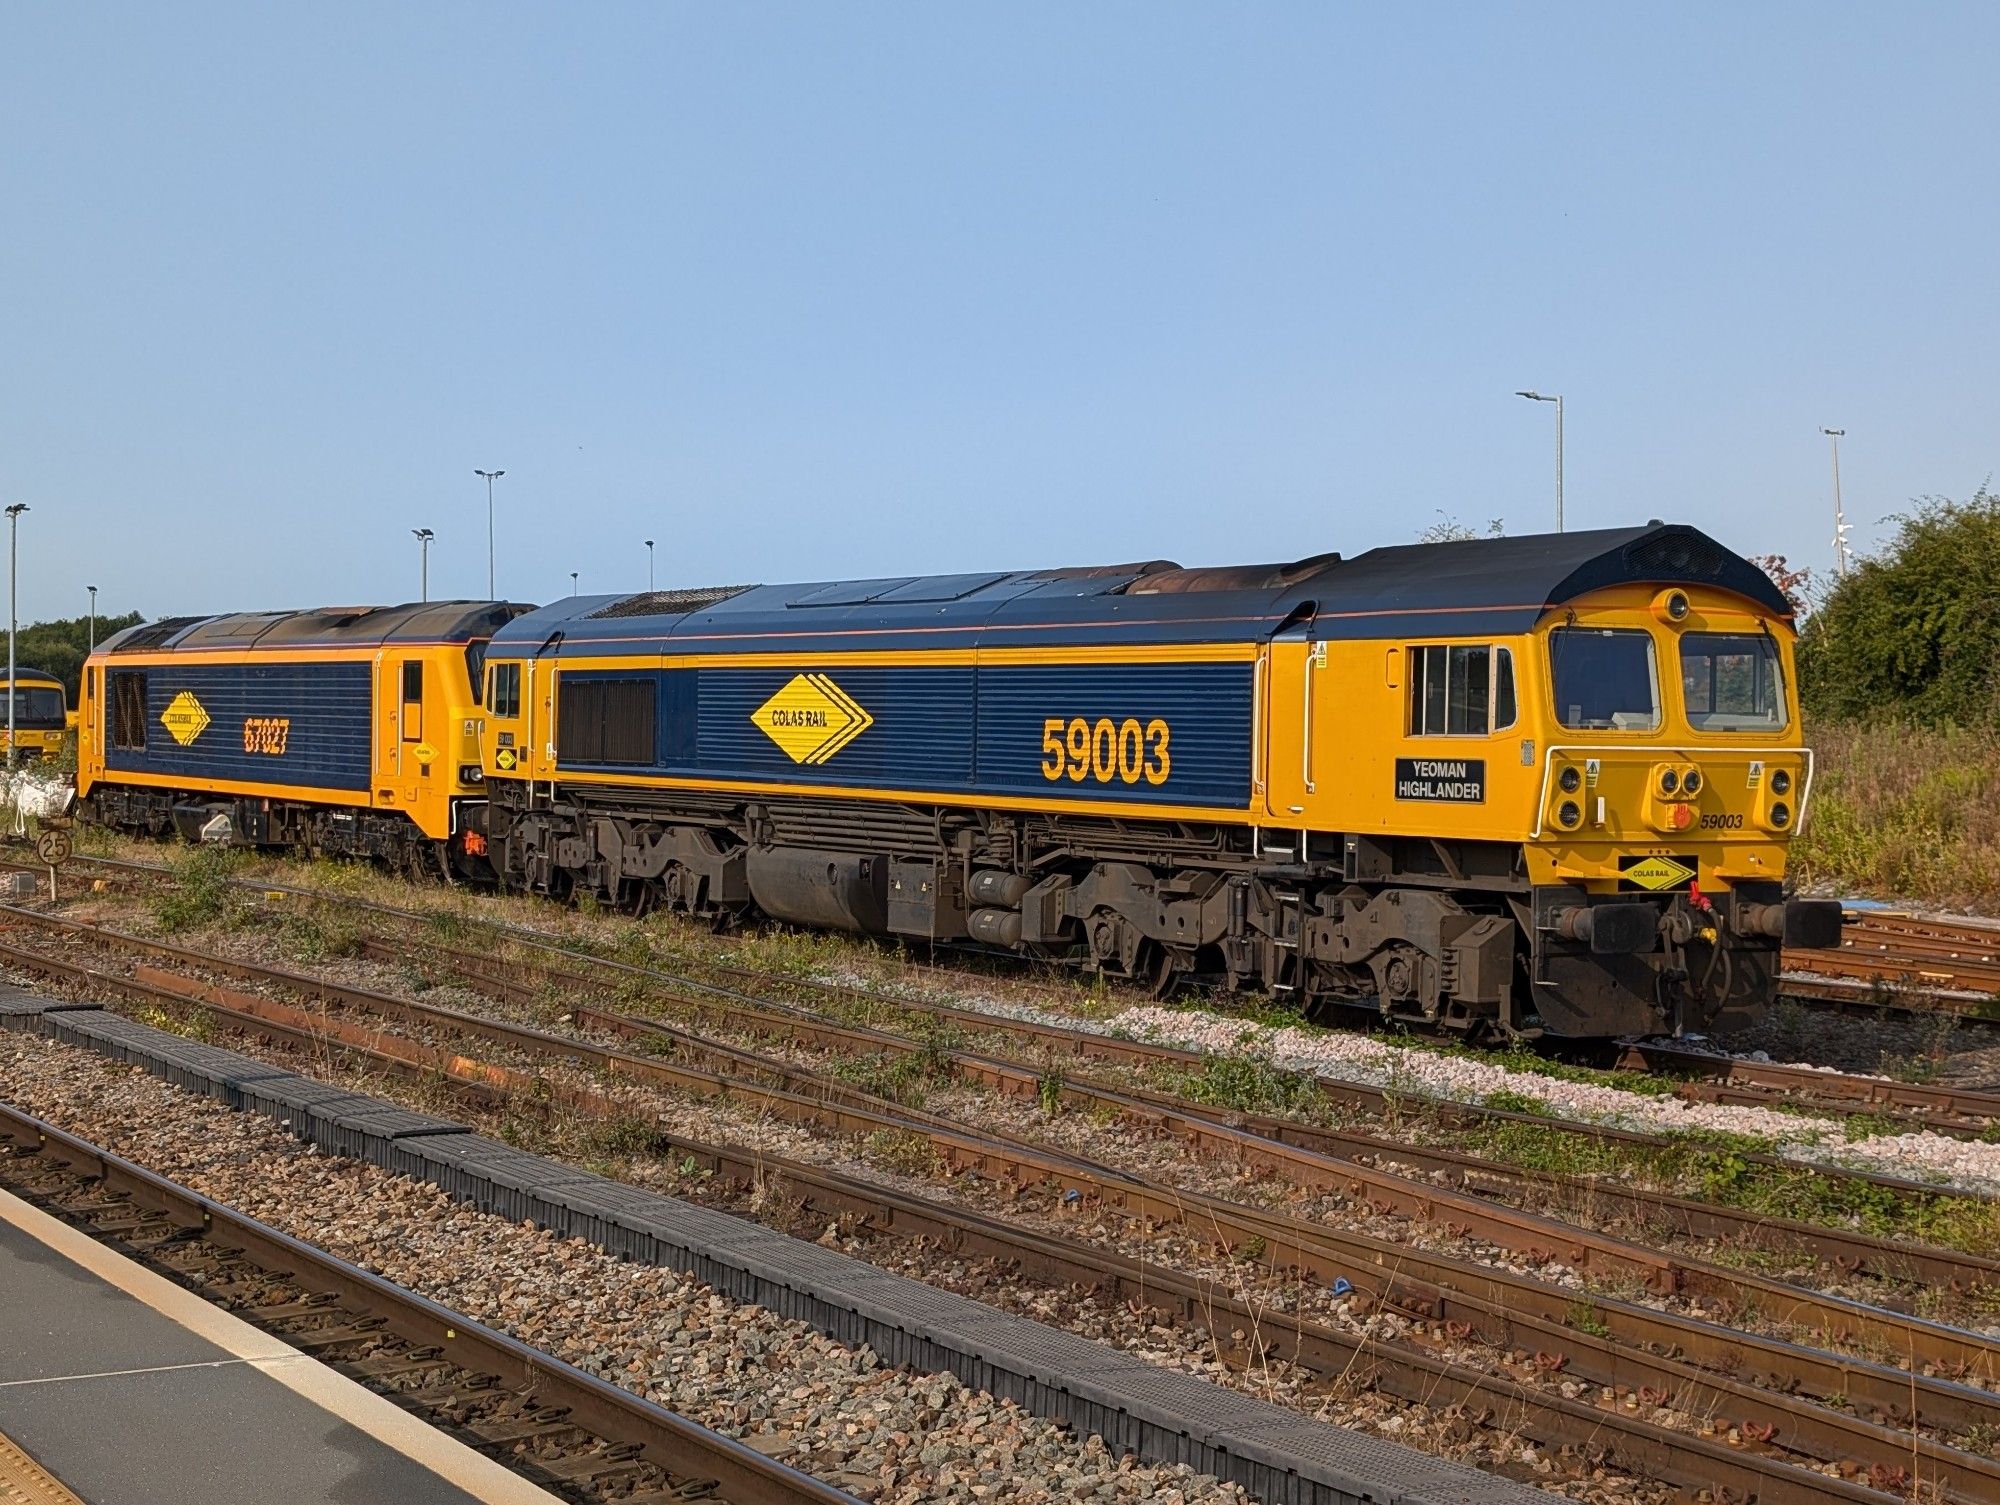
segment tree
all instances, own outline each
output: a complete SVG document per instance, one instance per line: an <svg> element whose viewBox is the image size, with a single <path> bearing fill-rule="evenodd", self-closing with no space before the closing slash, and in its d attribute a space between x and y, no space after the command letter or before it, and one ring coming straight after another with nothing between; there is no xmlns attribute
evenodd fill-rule
<svg viewBox="0 0 2000 1505"><path fill-rule="evenodd" d="M1919 499L1910 512L1894 517L1898 533L1879 554L1863 559L1831 588L1804 628L1800 649L1801 692L1811 712L1854 721L1896 716L1936 725L1992 725L2000 722L2000 497L1983 487L1966 503L1935 497Z"/></svg>
<svg viewBox="0 0 2000 1505"><path fill-rule="evenodd" d="M1809 567L1789 568L1787 556L1779 554L1748 556L1749 562L1764 570L1792 607L1795 616L1802 619L1810 609L1810 599L1814 584L1813 572Z"/></svg>
<svg viewBox="0 0 2000 1505"><path fill-rule="evenodd" d="M1418 535L1418 542L1427 544L1471 540L1483 537L1502 537L1505 532L1504 518L1490 519L1483 534L1438 508L1438 521L1423 528Z"/></svg>
<svg viewBox="0 0 2000 1505"><path fill-rule="evenodd" d="M16 661L19 666L41 669L64 680L72 707L77 703L82 666L86 657L90 638L90 617L82 617L29 624L18 631L16 642ZM101 643L111 635L146 619L139 611L113 617L100 615L96 619L97 641Z"/></svg>

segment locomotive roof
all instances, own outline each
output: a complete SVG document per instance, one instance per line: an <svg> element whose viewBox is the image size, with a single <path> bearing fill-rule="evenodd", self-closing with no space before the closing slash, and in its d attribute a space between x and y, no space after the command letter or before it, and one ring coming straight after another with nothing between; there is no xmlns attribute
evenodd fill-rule
<svg viewBox="0 0 2000 1505"><path fill-rule="evenodd" d="M392 644L467 642L486 638L513 616L530 609L524 605L481 601L434 601L393 606L327 607L296 611L255 612L169 618L128 628L98 647L108 654L210 650L264 651L310 647L361 647Z"/></svg>
<svg viewBox="0 0 2000 1505"><path fill-rule="evenodd" d="M522 615L495 634L495 653L531 653L549 644L558 655L611 651L769 651L798 647L802 638L842 649L937 648L1091 642L1197 643L1263 637L1308 618L1322 637L1513 635L1528 630L1549 610L1597 589L1621 583L1705 585L1732 592L1779 619L1790 619L1791 607L1764 571L1694 528L1656 523L1640 527L1392 546L1347 559L1327 553L1288 564L1185 569L1166 561L1076 569L979 573L574 597Z"/></svg>
<svg viewBox="0 0 2000 1505"><path fill-rule="evenodd" d="M11 683L24 684L42 684L62 686L63 682L60 678L47 671L27 666L16 666ZM0 684L9 683L8 678L4 670L0 670Z"/></svg>

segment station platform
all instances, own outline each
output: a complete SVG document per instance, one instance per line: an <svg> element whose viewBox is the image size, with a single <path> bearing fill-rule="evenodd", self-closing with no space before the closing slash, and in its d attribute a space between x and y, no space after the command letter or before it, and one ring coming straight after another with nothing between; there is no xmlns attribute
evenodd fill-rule
<svg viewBox="0 0 2000 1505"><path fill-rule="evenodd" d="M315 1360L5 1192L0 1192L0 1505L271 1505L553 1505L555 1497Z"/></svg>

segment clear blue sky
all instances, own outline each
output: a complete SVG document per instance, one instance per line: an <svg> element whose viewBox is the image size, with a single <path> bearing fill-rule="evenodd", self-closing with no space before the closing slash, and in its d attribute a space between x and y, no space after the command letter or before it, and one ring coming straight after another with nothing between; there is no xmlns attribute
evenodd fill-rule
<svg viewBox="0 0 2000 1505"><path fill-rule="evenodd" d="M657 538L663 585L1171 557L1194 564L1404 542L1439 511L1536 532L1552 519L1552 411L1511 395L1530 386L1567 395L1572 526L1682 518L1745 549L1829 561L1827 424L1845 424L1848 503L1864 543L1913 494L1967 494L2000 465L2000 130L1992 104L2000 6L1209 5L372 5L10 5L0 30L0 501L24 500L22 619L80 612L91 581L105 608L171 612L413 597L417 525L434 527L433 594L484 594L486 509L474 466L501 467L499 585L517 600L644 585L644 537Z"/></svg>

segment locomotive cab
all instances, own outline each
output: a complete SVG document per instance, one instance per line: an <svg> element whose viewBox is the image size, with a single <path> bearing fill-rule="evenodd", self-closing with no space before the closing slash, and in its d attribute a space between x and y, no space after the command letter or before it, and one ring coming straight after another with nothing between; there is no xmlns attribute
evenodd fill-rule
<svg viewBox="0 0 2000 1505"><path fill-rule="evenodd" d="M1772 992L1781 946L1838 946L1841 910L1833 901L1787 900L1782 887L1788 844L1805 819L1815 765L1799 734L1791 627L1741 598L1711 589L1612 589L1571 603L1537 632L1537 662L1547 674L1539 784L1525 851L1534 905L1532 975L1538 1014L1564 1034L1611 1025L1617 1033L1740 1025Z"/></svg>

